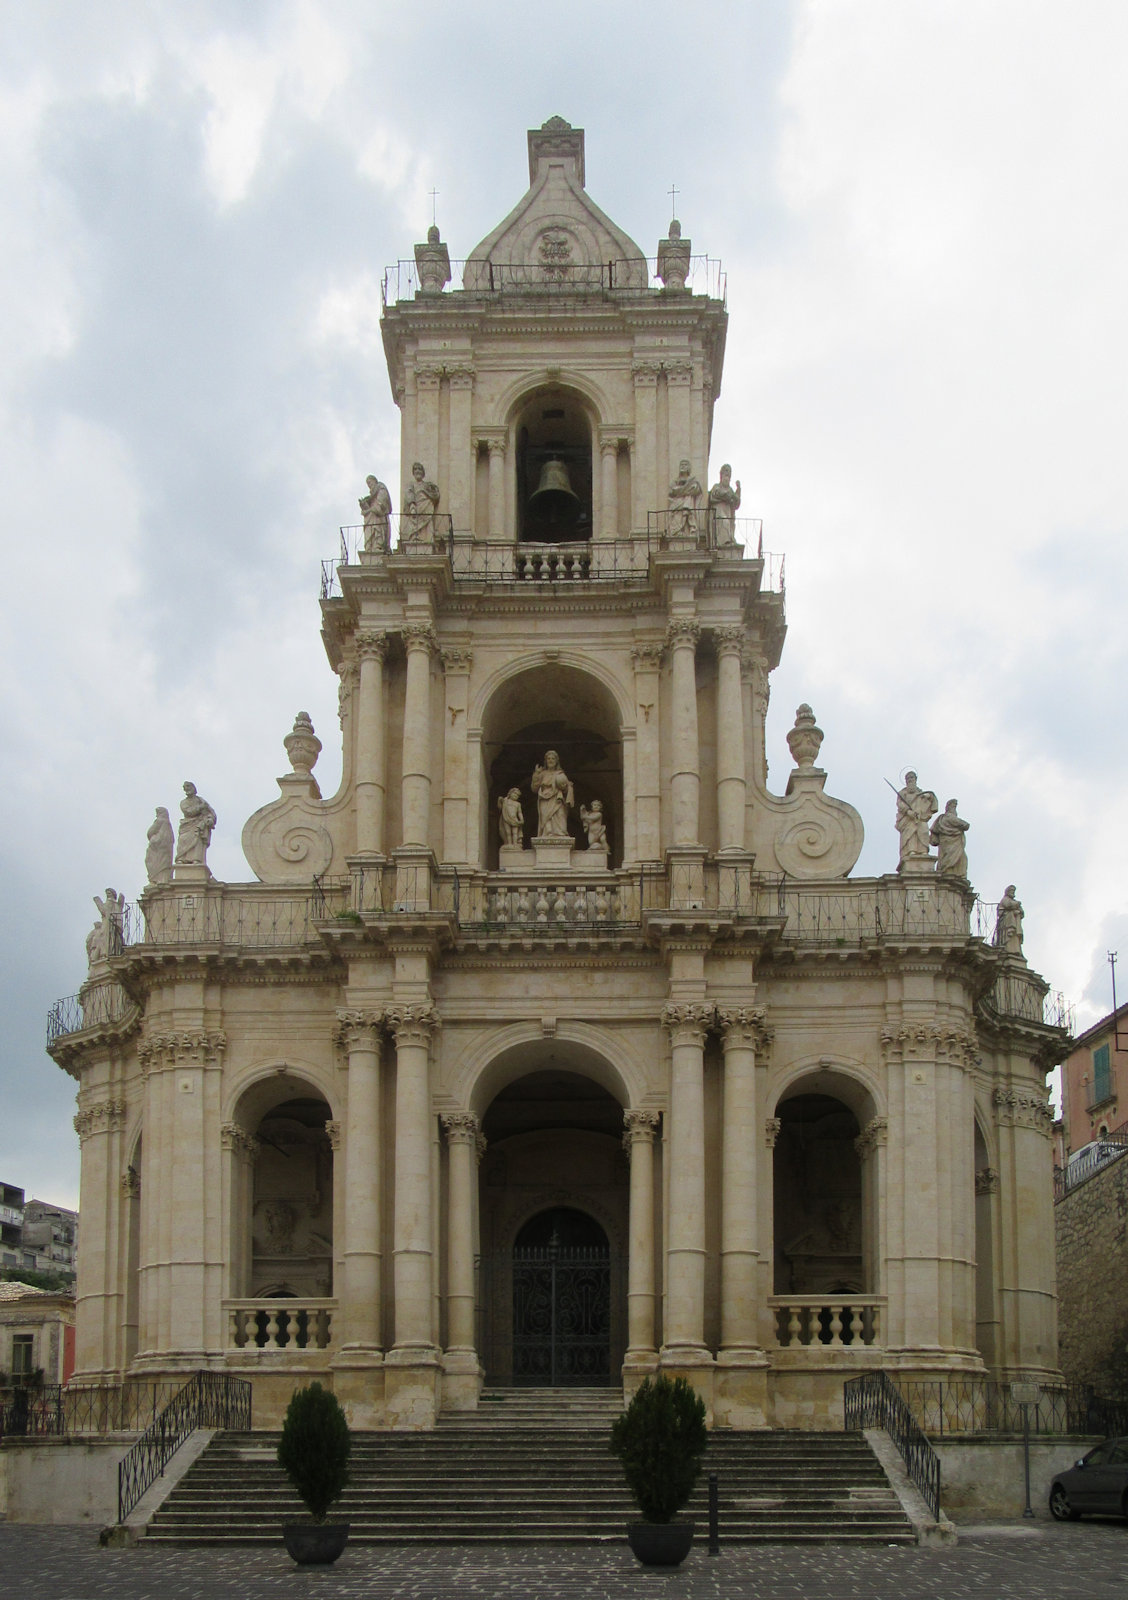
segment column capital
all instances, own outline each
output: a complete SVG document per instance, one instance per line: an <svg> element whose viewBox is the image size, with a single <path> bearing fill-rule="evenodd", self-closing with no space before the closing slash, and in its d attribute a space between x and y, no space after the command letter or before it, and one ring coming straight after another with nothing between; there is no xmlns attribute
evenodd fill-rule
<svg viewBox="0 0 1128 1600"><path fill-rule="evenodd" d="M668 386L689 386L692 381L693 369L691 360L673 360L666 363L664 368Z"/></svg>
<svg viewBox="0 0 1128 1600"><path fill-rule="evenodd" d="M142 1040L138 1047L138 1058L144 1077L150 1072L174 1068L180 1066L216 1066L227 1042L226 1032L220 1031L198 1031L184 1030L151 1035Z"/></svg>
<svg viewBox="0 0 1128 1600"><path fill-rule="evenodd" d="M341 1009L337 1011L334 1026L334 1041L348 1053L355 1048L366 1049L379 1049L380 1032L385 1020L383 1008L367 1009Z"/></svg>
<svg viewBox="0 0 1128 1600"><path fill-rule="evenodd" d="M687 647L695 649L701 632L700 624L693 618L674 618L668 622L665 637L666 648L673 649Z"/></svg>
<svg viewBox="0 0 1128 1600"><path fill-rule="evenodd" d="M707 1031L715 1022L715 1007L706 1003L676 1003L670 1002L663 1009L661 1023L669 1030L673 1044L694 1044L703 1045Z"/></svg>
<svg viewBox="0 0 1128 1600"><path fill-rule="evenodd" d="M742 656L745 639L744 630L738 626L720 626L713 630L713 634L718 656L736 656L739 660Z"/></svg>
<svg viewBox="0 0 1128 1600"><path fill-rule="evenodd" d="M992 1093L992 1102L999 1125L1031 1128L1048 1138L1052 1136L1053 1112L1044 1093L1024 1093L1014 1088L995 1087Z"/></svg>
<svg viewBox="0 0 1128 1600"><path fill-rule="evenodd" d="M769 1027L766 1020L767 1014L763 1007L735 1008L718 1007L716 1012L718 1026L722 1034L724 1048L750 1048L758 1051L768 1048L774 1036L774 1030Z"/></svg>
<svg viewBox="0 0 1128 1600"><path fill-rule="evenodd" d="M87 1104L78 1111L73 1120L73 1124L81 1142L94 1133L121 1131L127 1108L124 1098L112 1098Z"/></svg>
<svg viewBox="0 0 1128 1600"><path fill-rule="evenodd" d="M477 1146L477 1141L481 1138L479 1117L471 1112L442 1113L440 1120L449 1145L460 1144Z"/></svg>
<svg viewBox="0 0 1128 1600"><path fill-rule="evenodd" d="M613 457L617 458L620 447L619 435L601 435L599 443L601 457Z"/></svg>
<svg viewBox="0 0 1128 1600"><path fill-rule="evenodd" d="M325 1131L332 1151L336 1152L341 1148L342 1134L342 1123L338 1120L327 1120L325 1124Z"/></svg>
<svg viewBox="0 0 1128 1600"><path fill-rule="evenodd" d="M442 649L441 654L442 666L448 675L469 673L473 663L473 652L470 648L456 647Z"/></svg>
<svg viewBox="0 0 1128 1600"><path fill-rule="evenodd" d="M660 1114L657 1110L641 1109L627 1109L624 1113L624 1133L622 1139L623 1148L630 1156L633 1145L640 1144L652 1145L654 1141L660 1124Z"/></svg>
<svg viewBox="0 0 1128 1600"><path fill-rule="evenodd" d="M660 361L654 360L647 360L641 359L632 362L632 376L635 388L656 388L659 374L662 369Z"/></svg>
<svg viewBox="0 0 1128 1600"><path fill-rule="evenodd" d="M472 365L458 365L447 368L447 376L452 390L472 390L474 383L474 369Z"/></svg>
<svg viewBox="0 0 1128 1600"><path fill-rule="evenodd" d="M141 1191L141 1178L139 1170L130 1163L121 1176L119 1188L122 1199L130 1199L139 1198Z"/></svg>
<svg viewBox="0 0 1128 1600"><path fill-rule="evenodd" d="M868 1122L854 1141L854 1148L860 1159L864 1161L878 1148L886 1145L888 1136L888 1120L883 1117L875 1117Z"/></svg>
<svg viewBox="0 0 1128 1600"><path fill-rule="evenodd" d="M221 1124L220 1133L221 1147L232 1152L248 1165L253 1163L260 1148L260 1141L241 1125L232 1121Z"/></svg>
<svg viewBox="0 0 1128 1600"><path fill-rule="evenodd" d="M401 632L406 650L409 654L416 651L422 651L430 655L437 649L437 638L433 625L429 623L408 623L402 627Z"/></svg>
<svg viewBox="0 0 1128 1600"><path fill-rule="evenodd" d="M361 630L354 635L354 643L357 654L361 660L372 659L383 660L386 654L388 642L387 633L377 630Z"/></svg>
<svg viewBox="0 0 1128 1600"><path fill-rule="evenodd" d="M440 1024L439 1016L430 1002L391 1006L386 1013L386 1020L395 1037L397 1045L427 1045L431 1034Z"/></svg>
<svg viewBox="0 0 1128 1600"><path fill-rule="evenodd" d="M771 1150L775 1147L782 1125L781 1119L777 1117L765 1119L764 1128L765 1145Z"/></svg>
<svg viewBox="0 0 1128 1600"><path fill-rule="evenodd" d="M977 1196L995 1194L999 1189L999 1173L990 1167L981 1169L975 1173L974 1184L974 1191Z"/></svg>
<svg viewBox="0 0 1128 1600"><path fill-rule="evenodd" d="M656 671L660 669L664 650L664 646L659 643L634 645L631 649L631 659L636 671Z"/></svg>
<svg viewBox="0 0 1128 1600"><path fill-rule="evenodd" d="M507 443L506 430L502 429L500 432L479 435L479 441L485 444L491 457L500 457L504 458L507 452Z"/></svg>

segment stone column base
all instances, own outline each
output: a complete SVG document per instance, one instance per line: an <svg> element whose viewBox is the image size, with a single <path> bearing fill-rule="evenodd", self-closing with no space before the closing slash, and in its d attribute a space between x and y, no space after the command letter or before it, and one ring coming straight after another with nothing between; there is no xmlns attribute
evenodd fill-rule
<svg viewBox="0 0 1128 1600"><path fill-rule="evenodd" d="M381 1351L346 1348L333 1358L331 1366L334 1391L344 1410L351 1429L368 1430L383 1427L385 1422L384 1359Z"/></svg>
<svg viewBox="0 0 1128 1600"><path fill-rule="evenodd" d="M627 1349L622 1369L624 1404L628 1403L644 1380L657 1374L659 1363L658 1351L654 1349Z"/></svg>
<svg viewBox="0 0 1128 1600"><path fill-rule="evenodd" d="M684 1377L701 1397L705 1404L707 1426L714 1427L714 1413L716 1364L710 1352L705 1347L663 1347L659 1357L659 1369L664 1376L671 1378Z"/></svg>
<svg viewBox="0 0 1128 1600"><path fill-rule="evenodd" d="M771 1409L768 1392L768 1360L763 1350L744 1349L719 1352L717 1357L714 1382L714 1420L716 1425L740 1429L764 1429L770 1427Z"/></svg>
<svg viewBox="0 0 1128 1600"><path fill-rule="evenodd" d="M442 1358L442 1372L440 1388L441 1407L443 1411L476 1411L485 1374L473 1350L453 1349L445 1352Z"/></svg>
<svg viewBox="0 0 1128 1600"><path fill-rule="evenodd" d="M432 1345L390 1350L385 1357L384 1370L385 1424L388 1428L406 1430L426 1430L434 1427L439 1408L442 1365L439 1353Z"/></svg>

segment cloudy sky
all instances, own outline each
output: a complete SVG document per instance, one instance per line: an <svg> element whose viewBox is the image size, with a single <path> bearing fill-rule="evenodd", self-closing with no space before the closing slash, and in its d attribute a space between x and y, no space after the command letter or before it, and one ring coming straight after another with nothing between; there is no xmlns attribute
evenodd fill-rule
<svg viewBox="0 0 1128 1600"><path fill-rule="evenodd" d="M1123 945L1128 995L1128 742L1125 738L1128 283L1128 9L1123 4L1026 0L745 0L738 4L571 0L567 7L327 0L155 4L0 0L0 481L3 485L3 871L0 1178L64 1203L78 1195L72 1083L43 1053L44 1012L83 980L92 895L111 883L133 899L142 884L146 825L190 777L220 814L211 866L224 879L250 876L238 843L246 815L273 797L294 712L308 709L327 744L318 771L325 793L336 787L336 684L318 642L317 576L370 471L398 480L398 428L378 334L381 272L424 235L432 201L453 257L464 257L525 192L525 131L557 113L586 130L589 192L651 255L665 229L672 183L685 234L726 266L731 330L709 474L730 459L770 549L787 552L789 641L774 687L768 740L777 783L789 767L784 737L801 699L816 708L831 791L856 804L868 826L859 872L890 871L898 855L887 787L909 765L970 821L971 876L986 901L1014 880L1026 908L1027 955L1089 1022L1109 1008L1107 950Z"/></svg>

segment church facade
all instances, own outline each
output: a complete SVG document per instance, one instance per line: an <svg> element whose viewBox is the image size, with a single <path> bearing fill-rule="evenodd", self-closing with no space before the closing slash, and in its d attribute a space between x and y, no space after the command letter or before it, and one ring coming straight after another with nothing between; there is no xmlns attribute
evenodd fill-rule
<svg viewBox="0 0 1128 1600"><path fill-rule="evenodd" d="M78 1080L82 1224L75 1383L222 1368L253 1379L255 1423L275 1424L293 1388L315 1375L334 1386L356 1427L429 1428L442 1410L474 1408L483 1384L634 1385L658 1369L690 1378L717 1426L840 1426L842 1380L856 1372L1047 1377L1056 1371L1050 1116L1044 1080L1066 1037L1045 1019L1046 983L1025 964L1017 899L987 917L968 882L963 822L910 776L897 799L901 858L880 878L851 877L864 838L859 813L827 792L814 713L798 710L783 793L769 789L764 735L769 683L786 635L781 564L765 552L729 467L707 471L728 319L718 279L672 223L654 264L588 197L582 132L555 118L529 135L529 192L462 265L459 288L437 229L390 281L382 325L391 387L402 418L399 492L374 477L322 583L322 637L339 685L344 770L337 794L323 798L313 771L322 744L304 713L284 740L292 770L242 832L254 882L219 883L205 862L216 813L186 784L177 840L166 811L150 829L147 886L134 909L108 893L89 943L88 983L52 1015L49 1051Z"/></svg>

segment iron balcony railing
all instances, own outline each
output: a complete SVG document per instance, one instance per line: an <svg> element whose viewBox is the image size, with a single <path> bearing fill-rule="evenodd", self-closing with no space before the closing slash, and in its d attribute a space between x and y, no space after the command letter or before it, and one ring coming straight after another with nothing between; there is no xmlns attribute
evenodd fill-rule
<svg viewBox="0 0 1128 1600"><path fill-rule="evenodd" d="M118 1521L122 1524L157 1477L162 1475L168 1462L193 1431L200 1427L245 1432L251 1428L252 1383L222 1373L202 1371L195 1374L174 1396L153 1421L119 1464L118 1487Z"/></svg>
<svg viewBox="0 0 1128 1600"><path fill-rule="evenodd" d="M61 1037L97 1027L111 1026L125 1019L134 1008L134 1003L120 984L110 979L86 986L76 994L60 998L52 1005L47 1017L47 1043L50 1044Z"/></svg>
<svg viewBox="0 0 1128 1600"><path fill-rule="evenodd" d="M1121 1158L1128 1150L1128 1122L1102 1135L1090 1146L1069 1157L1064 1167L1054 1167L1054 1199L1059 1201L1072 1191Z"/></svg>
<svg viewBox="0 0 1128 1600"><path fill-rule="evenodd" d="M858 1375L844 1383L843 1393L846 1431L861 1431L867 1428L881 1428L887 1433L900 1452L911 1480L923 1496L933 1517L938 1520L940 1513L940 1460L906 1403L886 1373L881 1371Z"/></svg>
<svg viewBox="0 0 1128 1600"><path fill-rule="evenodd" d="M656 255L641 262L638 258L616 258L594 263L559 262L527 263L502 263L472 260L451 260L451 279L443 291L487 296L545 294L561 297L576 295L639 293L658 288ZM691 255L685 290L726 303L728 280L719 260L705 255ZM383 307L414 299L423 292L415 260L400 260L386 267L382 284Z"/></svg>

